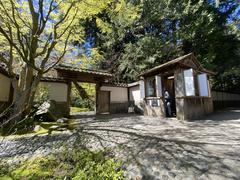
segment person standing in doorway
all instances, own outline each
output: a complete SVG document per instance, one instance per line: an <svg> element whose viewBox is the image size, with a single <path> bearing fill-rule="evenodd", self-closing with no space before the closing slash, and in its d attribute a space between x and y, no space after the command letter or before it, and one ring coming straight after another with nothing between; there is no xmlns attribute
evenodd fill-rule
<svg viewBox="0 0 240 180"><path fill-rule="evenodd" d="M171 103L171 97L168 91L166 90L165 89L164 95L165 103L166 115L167 117L171 117L172 116Z"/></svg>

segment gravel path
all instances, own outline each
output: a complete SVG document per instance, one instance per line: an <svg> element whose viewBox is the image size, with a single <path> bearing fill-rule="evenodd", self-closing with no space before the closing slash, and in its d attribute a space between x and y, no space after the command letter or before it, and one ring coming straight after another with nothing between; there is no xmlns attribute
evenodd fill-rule
<svg viewBox="0 0 240 180"><path fill-rule="evenodd" d="M12 140L6 139L1 141L0 159L13 159L17 161L22 158L40 154L46 154L59 149L64 142L70 145L75 141L76 137L80 137L84 139L88 147L94 149L105 148L109 148L113 149L117 156L123 160L125 168L127 171L127 179L212 179L216 180L227 179L240 179L240 109L233 109L216 113L209 116L206 119L193 122L185 122L174 119L164 119L154 118L132 115L107 115L94 117L90 114L86 115L75 115L79 123L78 128L81 133L65 132L59 134L36 136Z"/></svg>

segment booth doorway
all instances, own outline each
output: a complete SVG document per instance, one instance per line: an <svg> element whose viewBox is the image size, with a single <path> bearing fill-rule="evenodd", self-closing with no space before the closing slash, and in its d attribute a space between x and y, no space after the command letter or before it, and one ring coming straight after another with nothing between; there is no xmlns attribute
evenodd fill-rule
<svg viewBox="0 0 240 180"><path fill-rule="evenodd" d="M166 117L176 117L176 109L175 92L174 75L175 74L169 74L171 75L164 76L163 81L163 86L164 90L163 95L164 99L165 113ZM168 92L169 96L169 98L167 98L166 94L166 90Z"/></svg>
<svg viewBox="0 0 240 180"><path fill-rule="evenodd" d="M98 113L101 114L109 114L110 112L110 91L99 91L98 94Z"/></svg>

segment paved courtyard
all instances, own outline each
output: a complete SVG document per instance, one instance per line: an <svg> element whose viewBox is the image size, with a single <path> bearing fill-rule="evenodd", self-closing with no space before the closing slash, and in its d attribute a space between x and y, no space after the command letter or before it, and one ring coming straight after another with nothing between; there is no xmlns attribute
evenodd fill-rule
<svg viewBox="0 0 240 180"><path fill-rule="evenodd" d="M0 157L2 158L31 156L52 151L58 143L63 142L70 144L80 136L89 148L95 149L106 148L112 148L117 157L123 160L126 171L127 179L210 179L218 180L225 179L240 179L240 108L238 109L231 109L215 113L202 120L191 122L185 122L174 119L163 119L133 115L109 115L95 116L90 114L80 115L76 115L78 124L77 129L80 131L68 132L64 132L60 134L37 136L12 140L8 139L0 141L4 151L0 151Z"/></svg>

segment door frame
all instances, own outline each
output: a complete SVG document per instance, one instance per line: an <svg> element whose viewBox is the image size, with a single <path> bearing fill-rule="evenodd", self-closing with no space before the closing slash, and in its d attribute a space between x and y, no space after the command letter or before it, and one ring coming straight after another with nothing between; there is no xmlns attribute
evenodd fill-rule
<svg viewBox="0 0 240 180"><path fill-rule="evenodd" d="M173 81L172 94L171 92L172 100L172 108L171 106L172 112L172 116L171 114L170 119L171 117L176 117L177 115L176 97L176 94L175 89L176 91L175 82L175 76L174 72L173 74L171 73L169 73L162 76L162 88L163 98L164 110L164 114L166 118L168 118L167 116L166 109L165 100L164 93L166 89L166 81L169 81L166 78L172 76L173 76L173 79L169 80L172 81ZM174 112L174 116L173 115Z"/></svg>

